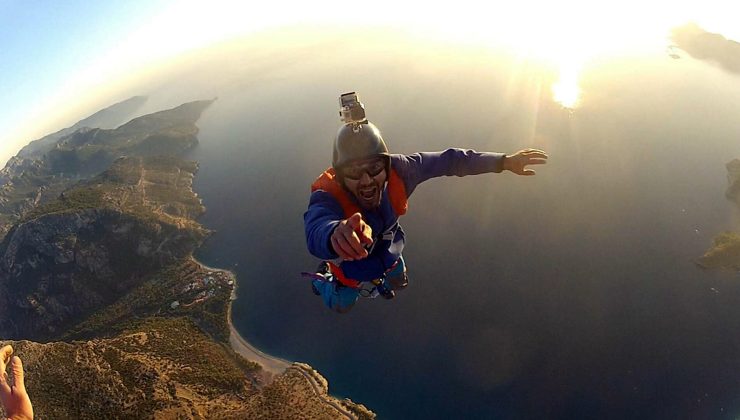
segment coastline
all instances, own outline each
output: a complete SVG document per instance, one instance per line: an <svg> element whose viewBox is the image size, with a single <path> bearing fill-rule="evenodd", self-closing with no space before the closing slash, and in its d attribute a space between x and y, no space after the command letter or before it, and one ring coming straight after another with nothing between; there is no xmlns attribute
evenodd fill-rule
<svg viewBox="0 0 740 420"><path fill-rule="evenodd" d="M265 372L269 373L271 377L285 372L285 370L293 365L293 362L270 355L261 351L254 346L241 336L234 326L232 320L232 304L237 296L237 285L236 274L230 270L211 267L203 263L192 257L194 262L207 271L219 272L226 273L233 282L231 296L226 315L230 333L229 338L230 347L238 354L250 361L260 364Z"/></svg>
<svg viewBox="0 0 740 420"><path fill-rule="evenodd" d="M269 384L273 378L286 372L290 367L305 378L315 395L325 403L333 408L341 415L348 419L358 419L357 415L346 408L340 400L328 394L328 381L310 366L303 363L293 362L267 354L258 349L241 336L234 326L232 320L232 302L237 298L237 288L236 275L233 271L207 266L192 256L193 261L205 270L209 271L226 273L233 282L230 299L227 311L227 320L230 332L229 343L232 350L247 360L260 364L264 372L263 378L264 384Z"/></svg>

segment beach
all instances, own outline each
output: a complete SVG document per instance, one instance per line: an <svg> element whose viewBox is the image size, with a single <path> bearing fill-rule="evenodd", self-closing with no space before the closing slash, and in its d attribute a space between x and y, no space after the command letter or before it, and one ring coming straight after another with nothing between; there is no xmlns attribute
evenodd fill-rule
<svg viewBox="0 0 740 420"><path fill-rule="evenodd" d="M294 363L289 361L269 355L261 351L252 345L240 335L234 326L232 320L232 302L237 298L237 286L236 275L231 271L207 266L201 262L193 259L198 264L205 270L213 272L225 273L233 282L230 301L228 307L227 317L230 334L229 337L229 343L232 349L247 360L260 364L264 370L272 376L281 374Z"/></svg>

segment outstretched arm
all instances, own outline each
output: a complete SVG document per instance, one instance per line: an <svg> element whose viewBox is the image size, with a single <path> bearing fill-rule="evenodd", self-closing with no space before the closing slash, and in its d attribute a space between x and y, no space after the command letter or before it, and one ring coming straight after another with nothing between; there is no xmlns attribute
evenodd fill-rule
<svg viewBox="0 0 740 420"><path fill-rule="evenodd" d="M9 420L29 420L33 419L33 410L30 399L26 391L24 380L24 371L21 359L16 356L11 358L13 351L12 346L5 346L0 351L0 401L5 409L5 414ZM13 375L13 383L11 386L6 370L9 362Z"/></svg>
<svg viewBox="0 0 740 420"><path fill-rule="evenodd" d="M544 151L536 149L524 149L508 156L503 153L481 152L467 149L451 148L440 152L425 152L408 155L392 155L392 164L404 181L407 196L410 196L419 184L429 179L444 176L465 176L489 173L496 173L508 170L520 175L533 175L534 171L525 167L534 164L544 164L548 158Z"/></svg>

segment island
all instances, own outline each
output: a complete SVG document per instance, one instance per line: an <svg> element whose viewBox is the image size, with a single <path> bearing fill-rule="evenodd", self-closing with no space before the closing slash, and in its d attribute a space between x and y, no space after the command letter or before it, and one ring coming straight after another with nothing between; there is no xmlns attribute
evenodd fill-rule
<svg viewBox="0 0 740 420"><path fill-rule="evenodd" d="M696 261L701 268L714 269L730 270L740 272L740 233L727 231L721 233L714 238L712 246ZM728 173L728 187L726 191L726 198L734 203L740 212L740 159L734 159L726 165Z"/></svg>
<svg viewBox="0 0 740 420"><path fill-rule="evenodd" d="M26 383L38 418L251 418L372 419L376 415L362 405L329 395L327 380L307 364L284 361L260 352L243 339L230 323L231 303L237 294L237 282L233 272L202 265L192 255L211 233L196 220L206 210L192 186L199 164L181 157L198 144L196 122L215 99L190 102L171 109L140 116L112 129L104 125L133 112L146 98L137 96L101 111L71 127L30 143L0 171L0 336L0 345L11 344L27 366Z"/></svg>

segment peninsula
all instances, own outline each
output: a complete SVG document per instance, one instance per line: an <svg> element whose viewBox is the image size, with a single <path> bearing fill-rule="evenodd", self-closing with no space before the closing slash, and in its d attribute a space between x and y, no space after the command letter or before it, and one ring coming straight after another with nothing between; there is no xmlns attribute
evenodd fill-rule
<svg viewBox="0 0 740 420"><path fill-rule="evenodd" d="M105 127L120 116L130 114L147 98L135 97L101 111L71 127L30 143L0 171L0 334L1 344L12 344L26 365L28 389L38 418L375 418L375 414L359 404L329 396L327 381L308 365L276 359L259 351L244 340L230 323L230 306L237 293L234 273L201 265L192 255L210 233L196 220L206 210L191 185L199 165L183 159L183 154L198 144L196 122L214 100L203 100L135 118L116 128Z"/></svg>

